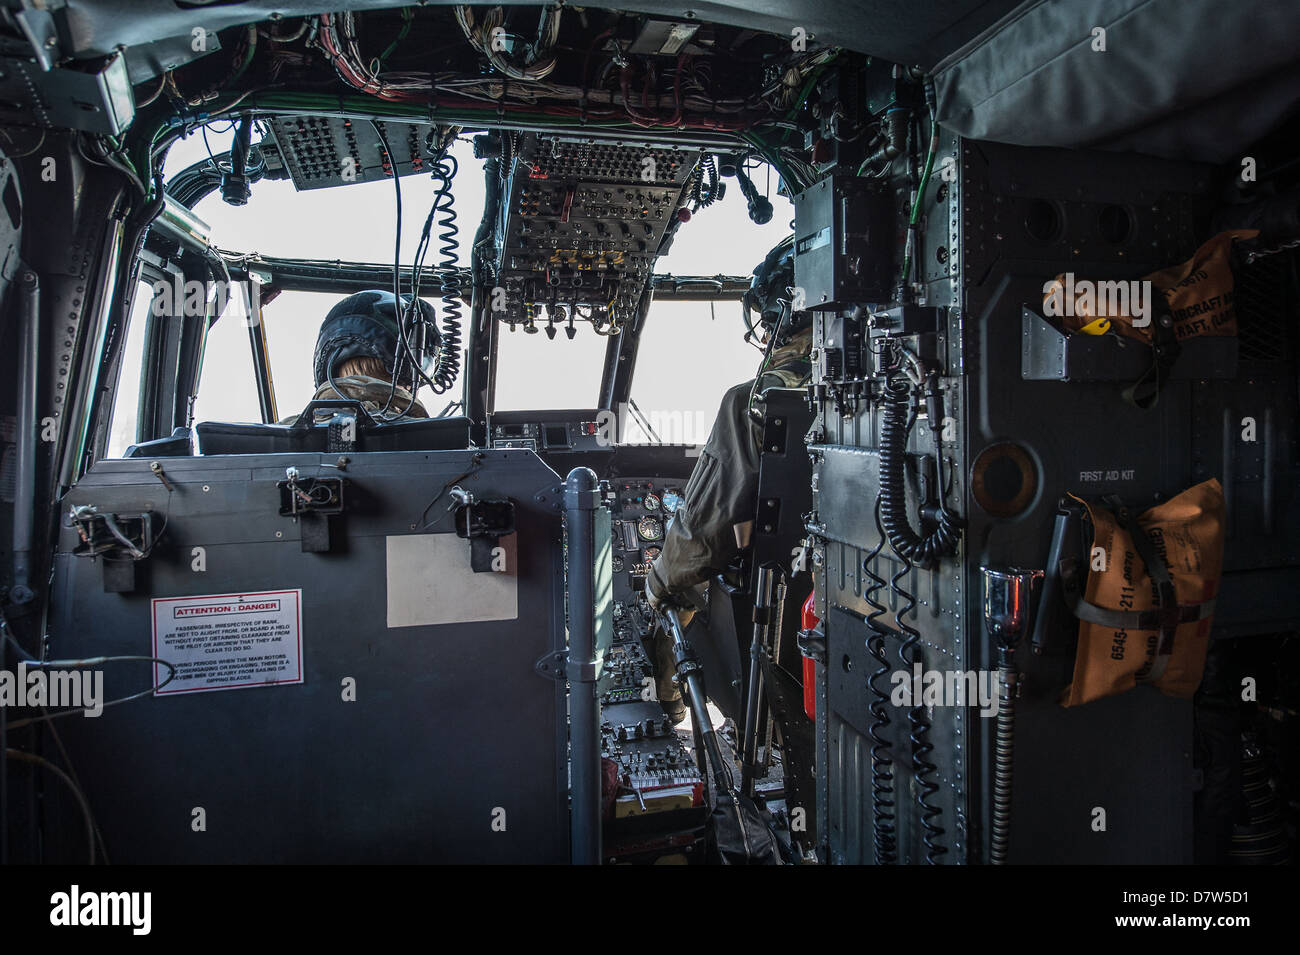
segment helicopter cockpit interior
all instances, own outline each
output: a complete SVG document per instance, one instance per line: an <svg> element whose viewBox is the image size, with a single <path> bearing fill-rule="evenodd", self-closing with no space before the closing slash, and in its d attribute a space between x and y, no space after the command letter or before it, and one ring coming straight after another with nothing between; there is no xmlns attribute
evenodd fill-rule
<svg viewBox="0 0 1300 955"><path fill-rule="evenodd" d="M1296 25L1263 1L1238 5L1210 34L1167 34L1172 1L962 0L936 7L902 3L517 4L245 2L0 4L0 376L11 382L0 404L4 669L42 675L41 690L0 706L2 858L17 862L1034 864L1285 862L1294 853L1300 812L1298 747L1300 166ZM734 556L666 607L647 581L708 477L729 398L742 383L753 456ZM806 329L803 376L759 391L795 326ZM381 347L336 315L365 296L389 309Z"/></svg>

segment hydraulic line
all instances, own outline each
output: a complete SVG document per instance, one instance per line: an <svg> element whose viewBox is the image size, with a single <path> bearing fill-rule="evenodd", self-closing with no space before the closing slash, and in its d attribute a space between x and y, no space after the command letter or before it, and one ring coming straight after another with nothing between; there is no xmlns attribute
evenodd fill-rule
<svg viewBox="0 0 1300 955"><path fill-rule="evenodd" d="M874 511L879 535L876 546L863 558L863 569L871 584L864 591L864 600L872 609L865 619L869 632L866 643L868 651L880 666L868 676L867 684L873 698L868 708L873 720L868 729L873 744L870 750L872 769L872 810L874 858L877 865L897 863L897 843L894 808L894 784L892 750L889 740L880 734L890 723L888 707L889 693L875 682L892 671L885 650L885 638L893 633L878 620L888 609L874 596L887 584L886 580L875 573L875 563L885 543L885 536L880 521L880 502L878 497Z"/></svg>
<svg viewBox="0 0 1300 955"><path fill-rule="evenodd" d="M948 852L938 841L946 832L937 820L942 816L942 809L929 800L941 788L932 778L938 767L926 758L934 747L929 741L930 724L925 715L925 708L919 699L912 699L908 714L912 769L917 786L916 801L920 809L920 820L923 831L922 842L925 847L927 863L933 865L938 864L938 858ZM905 637L899 649L899 656L909 676L920 659L915 649L921 634L905 620L907 615L914 612L917 602L915 596L900 583L912 571L912 562L904 553L894 548L903 563L890 580L890 588L904 603L895 612L896 625Z"/></svg>

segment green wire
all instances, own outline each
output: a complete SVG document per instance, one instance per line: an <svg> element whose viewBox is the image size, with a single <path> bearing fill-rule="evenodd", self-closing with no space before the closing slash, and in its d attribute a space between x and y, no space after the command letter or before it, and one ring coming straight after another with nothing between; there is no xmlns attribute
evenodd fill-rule
<svg viewBox="0 0 1300 955"><path fill-rule="evenodd" d="M930 142L924 169L909 220L909 236L914 228L919 218L919 212L931 173L937 145L937 130L934 115L930 115ZM905 286L908 280L912 255L910 249L904 260L902 279Z"/></svg>
<svg viewBox="0 0 1300 955"><path fill-rule="evenodd" d="M747 131L742 133L742 138L752 146L778 173L786 182L800 192L809 187L812 183L807 183L783 163L779 157L758 133Z"/></svg>
<svg viewBox="0 0 1300 955"><path fill-rule="evenodd" d="M377 74L381 72L389 56L393 54L399 45L407 36L413 23L414 12L409 7L402 10L404 22L402 29L397 36L389 45L376 59L378 67L374 72Z"/></svg>

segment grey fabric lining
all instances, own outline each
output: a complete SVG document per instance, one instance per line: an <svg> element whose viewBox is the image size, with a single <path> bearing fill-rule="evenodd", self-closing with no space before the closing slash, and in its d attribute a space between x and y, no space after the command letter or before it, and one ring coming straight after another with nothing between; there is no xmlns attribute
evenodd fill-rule
<svg viewBox="0 0 1300 955"><path fill-rule="evenodd" d="M1031 0L936 67L937 117L943 126L969 138L1033 146L1085 146L1136 151L1171 158L1224 163L1272 129L1300 103L1300 71L1294 70L1300 48L1300 17L1293 5L1267 0L1242 0L1228 4L1206 0ZM1106 52L1091 49L1093 27L1106 29Z"/></svg>

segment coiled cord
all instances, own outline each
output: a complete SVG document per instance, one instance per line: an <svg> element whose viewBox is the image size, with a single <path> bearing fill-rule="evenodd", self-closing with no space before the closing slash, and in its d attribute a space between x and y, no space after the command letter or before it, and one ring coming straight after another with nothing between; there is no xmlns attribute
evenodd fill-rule
<svg viewBox="0 0 1300 955"><path fill-rule="evenodd" d="M699 166L696 176L693 199L693 212L711 206L720 196L719 175L715 157L711 154L706 156Z"/></svg>
<svg viewBox="0 0 1300 955"><path fill-rule="evenodd" d="M938 858L948 852L938 841L946 832L936 821L942 814L942 809L928 800L941 787L931 779L937 767L925 757L934 749L928 738L931 726L925 715L925 708L918 699L913 699L908 714L912 767L917 786L916 802L920 808L920 821L924 834L922 838L928 864L938 864ZM920 639L920 633L906 621L906 616L914 611L917 599L899 582L912 571L912 562L906 555L894 548L903 563L890 581L891 590L903 600L903 606L896 611L895 618L898 628L906 635L899 649L899 656L910 678L918 659L915 648Z"/></svg>
<svg viewBox="0 0 1300 955"><path fill-rule="evenodd" d="M869 632L866 643L868 651L880 666L868 676L867 685L873 696L868 708L873 720L867 730L873 744L870 750L872 766L872 808L874 857L877 865L897 863L897 840L894 822L894 786L892 750L889 740L880 734L890 723L888 707L889 693L876 685L876 681L891 670L885 651L885 638L892 632L877 620L888 610L874 595L888 583L874 571L875 562L885 543L884 531L880 523L880 502L878 497L875 509L877 528L880 534L877 544L863 559L863 569L871 583L864 591L864 600L872 608L866 619Z"/></svg>
<svg viewBox="0 0 1300 955"><path fill-rule="evenodd" d="M432 212L438 214L440 266L442 270L440 286L442 305L441 339L436 364L432 373L432 388L435 394L443 394L453 386L459 376L461 357L461 292L459 278L459 247L457 217L451 185L458 168L457 159L445 152L431 167L433 179L440 183Z"/></svg>
<svg viewBox="0 0 1300 955"><path fill-rule="evenodd" d="M905 471L906 444L911 425L909 420L910 386L896 374L885 379L880 441L881 496L883 526L891 544L900 557L925 569L932 569L941 557L954 553L962 534L962 520L948 510L943 502L942 477L940 473L939 511L935 529L923 537L913 530L906 512ZM931 422L932 429L939 429L940 422ZM936 461L940 460L936 436Z"/></svg>

